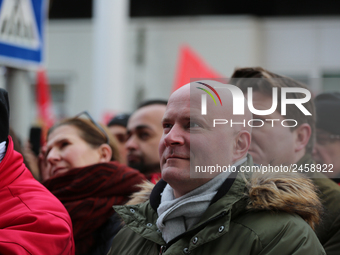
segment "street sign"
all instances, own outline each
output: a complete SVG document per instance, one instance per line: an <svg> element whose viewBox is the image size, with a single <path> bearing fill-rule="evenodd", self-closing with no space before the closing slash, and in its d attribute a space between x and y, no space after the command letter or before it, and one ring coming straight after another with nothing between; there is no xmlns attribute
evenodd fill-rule
<svg viewBox="0 0 340 255"><path fill-rule="evenodd" d="M46 8L47 0L0 0L0 64L27 69L34 69L41 65L43 61L44 45L44 24L46 17Z"/></svg>

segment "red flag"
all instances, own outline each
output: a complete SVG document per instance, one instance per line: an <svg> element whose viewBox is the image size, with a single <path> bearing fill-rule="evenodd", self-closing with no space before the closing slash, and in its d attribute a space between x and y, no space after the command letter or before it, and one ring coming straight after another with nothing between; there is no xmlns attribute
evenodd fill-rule
<svg viewBox="0 0 340 255"><path fill-rule="evenodd" d="M104 123L106 126L110 121L117 113L116 111L111 111L111 110L109 111L105 111L101 120L101 123Z"/></svg>
<svg viewBox="0 0 340 255"><path fill-rule="evenodd" d="M54 115L52 111L52 103L50 94L50 90L46 74L46 72L44 69L40 69L37 73L37 77L36 96L38 112L38 121L41 125L43 130L43 134L47 134L46 133L48 128L50 128L54 123ZM44 135L42 136L45 137Z"/></svg>
<svg viewBox="0 0 340 255"><path fill-rule="evenodd" d="M188 46L181 46L180 53L176 78L172 91L172 92L176 90L182 86L190 82L190 78L219 78L223 77L216 72L205 63L203 59Z"/></svg>

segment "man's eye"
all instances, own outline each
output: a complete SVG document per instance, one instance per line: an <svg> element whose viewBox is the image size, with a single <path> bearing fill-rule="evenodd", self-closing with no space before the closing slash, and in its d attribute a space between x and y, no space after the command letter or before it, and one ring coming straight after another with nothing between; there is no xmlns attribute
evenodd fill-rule
<svg viewBox="0 0 340 255"><path fill-rule="evenodd" d="M116 134L115 136L117 139L121 144L125 144L125 143L128 139L127 135L125 134Z"/></svg>
<svg viewBox="0 0 340 255"><path fill-rule="evenodd" d="M163 125L163 129L167 129L172 127L172 125L167 123L164 123Z"/></svg>
<svg viewBox="0 0 340 255"><path fill-rule="evenodd" d="M195 122L190 122L189 125L190 128L194 128L199 127L201 126Z"/></svg>
<svg viewBox="0 0 340 255"><path fill-rule="evenodd" d="M65 147L71 143L66 142L62 142L60 145L61 148Z"/></svg>
<svg viewBox="0 0 340 255"><path fill-rule="evenodd" d="M138 136L141 140L147 140L150 136L150 134L145 132L141 133L139 133Z"/></svg>

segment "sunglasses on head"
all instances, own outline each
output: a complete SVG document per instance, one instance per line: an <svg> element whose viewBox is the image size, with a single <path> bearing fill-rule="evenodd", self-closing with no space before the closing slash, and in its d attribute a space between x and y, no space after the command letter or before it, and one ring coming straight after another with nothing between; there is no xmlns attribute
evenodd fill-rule
<svg viewBox="0 0 340 255"><path fill-rule="evenodd" d="M109 144L109 138L107 134L103 128L96 122L88 112L89 111L84 111L80 113L75 116L74 118L78 118L83 115L84 115L99 129L104 135L106 139L106 144Z"/></svg>

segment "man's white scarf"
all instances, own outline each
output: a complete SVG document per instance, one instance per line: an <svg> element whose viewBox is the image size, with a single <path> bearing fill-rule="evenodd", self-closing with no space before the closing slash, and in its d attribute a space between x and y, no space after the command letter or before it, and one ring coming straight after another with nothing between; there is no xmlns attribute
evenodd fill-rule
<svg viewBox="0 0 340 255"><path fill-rule="evenodd" d="M158 216L159 216L156 223L157 227L161 230L163 239L168 243L171 240L194 226L199 220L208 207L213 197L216 195L217 191L230 174L230 172L223 172L201 186L178 198L175 199L173 189L168 183L163 191L160 205L157 210ZM245 162L247 159L246 157L233 164L237 166Z"/></svg>

